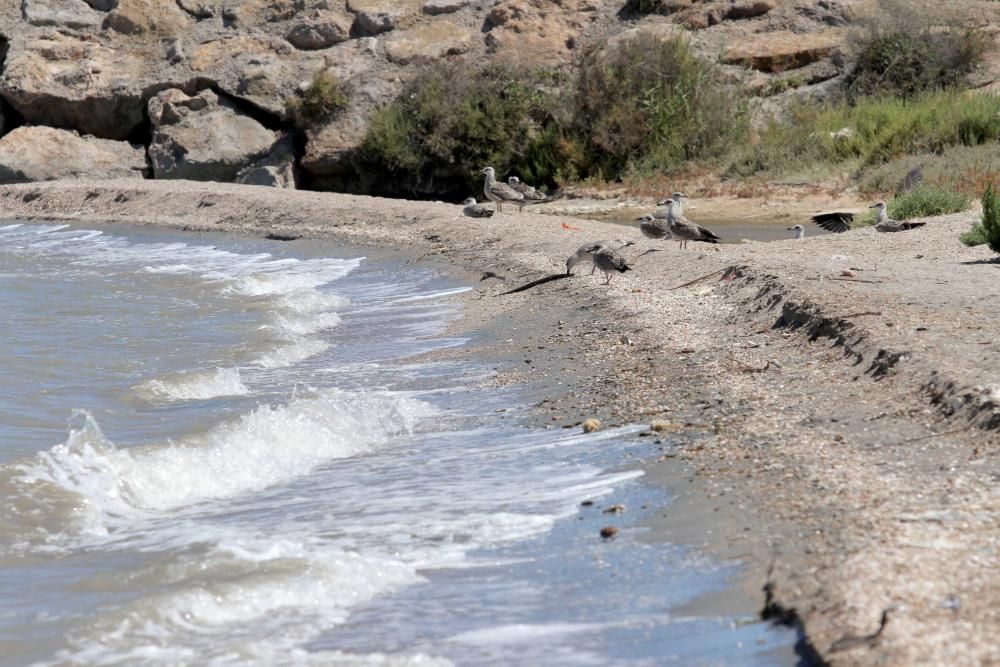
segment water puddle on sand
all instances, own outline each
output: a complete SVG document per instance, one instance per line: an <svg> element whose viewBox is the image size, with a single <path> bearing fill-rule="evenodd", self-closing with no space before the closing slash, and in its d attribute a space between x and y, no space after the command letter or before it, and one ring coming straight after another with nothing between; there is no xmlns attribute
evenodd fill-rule
<svg viewBox="0 0 1000 667"><path fill-rule="evenodd" d="M0 301L6 382L0 390L0 564L0 664L382 665L475 664L788 664L792 634L743 616L679 617L671 610L703 594L723 589L735 570L680 547L651 542L640 521L669 503L664 491L644 485L639 469L621 464L625 454L645 455L649 446L630 427L588 435L529 428L518 392L488 388L489 366L478 362L414 362L417 355L466 343L443 332L460 313L460 285L433 272L327 245L115 228L13 223L0 226ZM629 506L614 541L595 538L611 502Z"/></svg>

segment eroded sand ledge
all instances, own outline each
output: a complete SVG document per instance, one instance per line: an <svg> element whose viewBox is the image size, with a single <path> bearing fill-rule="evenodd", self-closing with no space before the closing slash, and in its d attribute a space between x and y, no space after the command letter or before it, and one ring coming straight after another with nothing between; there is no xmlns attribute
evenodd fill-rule
<svg viewBox="0 0 1000 667"><path fill-rule="evenodd" d="M441 261L472 278L492 270L508 281L485 280L468 297L462 328L481 330L490 354L517 361L498 381L525 383L538 389L538 423L571 425L593 415L608 423L661 420L675 424L679 455L648 464L650 476L682 467L709 503L746 524L724 538L737 550L748 550L770 592L771 612L795 612L813 649L830 664L975 665L1000 663L1000 483L1000 338L1000 270L987 248L963 248L956 238L977 214L969 213L932 219L921 231L878 235L873 229L798 241L678 249L674 243L654 244L625 228L571 218L506 212L486 220L465 219L454 205L181 181L72 181L0 187L0 216L150 224L187 230L334 238L394 248L418 261ZM659 246L607 288L586 272L514 295L497 297L510 287L563 269L564 258L584 242L618 236L640 240L626 256ZM874 633L885 609L892 608L885 631L872 641L835 642ZM714 271L720 272L687 288L669 289Z"/></svg>

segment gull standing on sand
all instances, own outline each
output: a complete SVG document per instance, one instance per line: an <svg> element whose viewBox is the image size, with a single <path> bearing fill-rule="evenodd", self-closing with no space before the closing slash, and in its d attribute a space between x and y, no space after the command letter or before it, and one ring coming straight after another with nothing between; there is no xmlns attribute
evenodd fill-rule
<svg viewBox="0 0 1000 667"><path fill-rule="evenodd" d="M494 211L485 207L478 203L474 197L469 197L463 201L463 214L468 217L477 218L487 218L494 215Z"/></svg>
<svg viewBox="0 0 1000 667"><path fill-rule="evenodd" d="M687 241L698 241L715 244L722 240L715 233L689 220L682 215L675 212L676 201L672 199L666 201L670 231L677 240L682 248L687 248Z"/></svg>
<svg viewBox="0 0 1000 667"><path fill-rule="evenodd" d="M874 229L880 232L895 232L914 229L925 225L925 222L896 221L888 217L887 212L887 207L885 202L879 202L869 207L877 209L877 221Z"/></svg>
<svg viewBox="0 0 1000 667"><path fill-rule="evenodd" d="M638 219L640 223L639 227L642 234L647 238L656 240L669 239L671 235L669 228L669 224L667 220L658 218L652 214L646 214Z"/></svg>
<svg viewBox="0 0 1000 667"><path fill-rule="evenodd" d="M795 231L794 239L801 240L805 238L804 226L800 224L796 224L791 227L787 228L790 231Z"/></svg>
<svg viewBox="0 0 1000 667"><path fill-rule="evenodd" d="M606 241L598 241L587 243L579 247L577 251L566 260L566 271L567 275L571 274L573 267L581 261L591 261L592 265L591 276L597 267L593 257L593 253L601 248L611 248L613 244ZM623 241L617 238L614 243L618 245L617 251L635 244L631 241Z"/></svg>
<svg viewBox="0 0 1000 667"><path fill-rule="evenodd" d="M523 202L524 197L521 193L504 183L496 181L494 167L488 166L481 170L481 173L485 175L484 188L484 193L487 199L495 203L497 211L502 211L502 206L504 201Z"/></svg>
<svg viewBox="0 0 1000 667"><path fill-rule="evenodd" d="M510 176L508 179L508 185L513 189L521 194L523 198L522 201L518 202L519 211L523 211L523 206L536 203L543 203L550 200L545 194L539 191L534 187L521 182L517 176Z"/></svg>
<svg viewBox="0 0 1000 667"><path fill-rule="evenodd" d="M603 244L598 244L590 253L595 267L601 270L605 275L605 285L610 285L613 276L615 272L623 273L632 269L627 264L624 258L615 250Z"/></svg>

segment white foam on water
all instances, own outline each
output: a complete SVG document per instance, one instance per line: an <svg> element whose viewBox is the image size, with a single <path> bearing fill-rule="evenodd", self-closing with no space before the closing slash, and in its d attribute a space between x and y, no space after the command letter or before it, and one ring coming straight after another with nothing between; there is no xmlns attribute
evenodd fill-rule
<svg viewBox="0 0 1000 667"><path fill-rule="evenodd" d="M181 401L204 400L218 397L247 395L251 392L244 383L238 368L218 368L211 370L186 372L144 382L134 388L142 396L147 396L155 400Z"/></svg>
<svg viewBox="0 0 1000 667"><path fill-rule="evenodd" d="M389 444L395 437L412 431L417 422L432 413L430 407L422 402L385 393L356 394L327 389L314 396L297 398L281 406L262 405L252 412L186 442L122 449L106 439L90 413L79 412L83 425L72 430L66 442L39 454L33 462L18 465L21 482L43 487L47 484L79 496L78 529L89 535L103 535L151 513L190 506L201 501L235 497L288 481L305 474L321 462L367 453Z"/></svg>

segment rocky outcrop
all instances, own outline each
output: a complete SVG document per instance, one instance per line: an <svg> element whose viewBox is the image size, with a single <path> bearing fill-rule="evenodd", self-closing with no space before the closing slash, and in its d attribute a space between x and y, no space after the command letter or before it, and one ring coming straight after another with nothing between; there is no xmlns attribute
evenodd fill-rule
<svg viewBox="0 0 1000 667"><path fill-rule="evenodd" d="M15 129L0 138L0 183L23 182L83 177L97 179L122 178L142 178L147 168L144 149L123 142L101 139L90 136L82 136L73 131L37 126L25 126Z"/></svg>
<svg viewBox="0 0 1000 667"><path fill-rule="evenodd" d="M83 36L58 32L48 32L40 36L20 36L12 41L0 84L0 93L28 122L78 130L82 133L110 139L124 139L145 120L143 92L137 85L149 56L138 49L114 49L96 36Z"/></svg>
<svg viewBox="0 0 1000 667"><path fill-rule="evenodd" d="M806 66L831 55L843 42L843 34L840 30L832 29L822 32L803 35L784 31L770 32L752 36L723 54L722 59L723 63L744 65L759 71L770 73L777 73Z"/></svg>
<svg viewBox="0 0 1000 667"><path fill-rule="evenodd" d="M490 29L486 36L486 47L500 60L533 67L541 65L556 65L567 61L585 27L599 16L597 12L600 4L594 0L500 0L487 14L487 24Z"/></svg>
<svg viewBox="0 0 1000 667"><path fill-rule="evenodd" d="M192 97L176 88L159 93L149 101L148 110L154 129L148 152L155 178L169 178L208 181L233 181L239 172L267 154L275 143L277 135L208 89Z"/></svg>
<svg viewBox="0 0 1000 667"><path fill-rule="evenodd" d="M347 0L347 9L355 15L354 32L362 36L372 36L395 29L420 12L420 3L416 0Z"/></svg>

